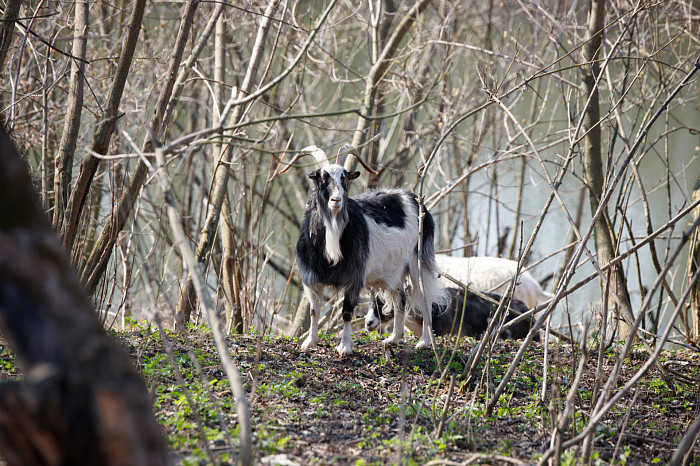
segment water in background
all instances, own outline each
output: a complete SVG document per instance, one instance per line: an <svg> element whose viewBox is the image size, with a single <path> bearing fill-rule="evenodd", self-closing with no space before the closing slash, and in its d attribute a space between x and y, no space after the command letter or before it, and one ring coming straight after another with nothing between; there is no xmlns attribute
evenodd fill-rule
<svg viewBox="0 0 700 466"><path fill-rule="evenodd" d="M671 136L669 150L669 168L664 161L663 148L648 149L638 166L649 204L653 229L658 229L690 203L692 188L700 172L700 136L685 130L676 132ZM518 159L497 164L491 169L475 173L470 180L468 213L472 234L476 231L480 237L475 250L478 255L495 255L497 251L497 239L507 227L513 227L521 163ZM565 255L561 251L571 239L571 227L556 199L551 206L531 251L528 264L545 259L529 271L539 280L560 269ZM566 298L566 304L557 306L552 323L568 333L568 320L580 331L583 325L593 321L593 313L601 304L600 280L595 279ZM529 160L525 178L521 220L523 224L523 246L527 243L551 190L544 178L539 163L535 160ZM641 287L650 288L658 276L647 246L639 250L639 266L634 255L623 262L633 308L637 312L641 304ZM646 236L646 223L639 188L634 183L627 213L636 243ZM677 246L680 234L687 229L691 219L688 215L674 228L671 240L666 233L655 241L659 260L663 266L666 254L670 254ZM559 192L571 216L574 217L579 204L581 184L574 176L568 174ZM686 280L687 246L666 278L678 297ZM595 271L584 253L570 285L574 285ZM700 128L700 112L695 109L684 109L679 118L691 128ZM665 329L674 305L665 292L661 304L661 329ZM590 225L591 213L586 192L580 229L582 235ZM453 244L436 246L440 248L458 248L463 244L461 228ZM626 231L620 250L625 252L633 246ZM437 222L444 220L448 214L439 212L441 205L434 212ZM579 176L583 173L580 160L572 167ZM658 291L651 309L654 314L660 301ZM595 245L592 236L588 243L589 250L595 255ZM493 191L491 180L497 175L497 191ZM550 280L544 288L553 292L554 283ZM553 153L542 153L543 158L554 157ZM555 170L550 169L550 178L555 178ZM653 131L647 140L655 140ZM615 173L621 160L616 160ZM617 200L617 192L611 205ZM616 227L621 223L618 216Z"/></svg>

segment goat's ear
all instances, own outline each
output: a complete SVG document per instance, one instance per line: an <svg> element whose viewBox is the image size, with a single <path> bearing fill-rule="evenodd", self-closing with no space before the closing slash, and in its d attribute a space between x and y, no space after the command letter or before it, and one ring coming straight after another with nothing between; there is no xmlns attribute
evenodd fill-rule
<svg viewBox="0 0 700 466"><path fill-rule="evenodd" d="M358 171L354 171L352 172L348 172L347 177L348 180L353 180L359 177L360 176L360 172Z"/></svg>
<svg viewBox="0 0 700 466"><path fill-rule="evenodd" d="M307 176L311 179L315 181L318 181L320 178L320 172L317 170L308 174Z"/></svg>

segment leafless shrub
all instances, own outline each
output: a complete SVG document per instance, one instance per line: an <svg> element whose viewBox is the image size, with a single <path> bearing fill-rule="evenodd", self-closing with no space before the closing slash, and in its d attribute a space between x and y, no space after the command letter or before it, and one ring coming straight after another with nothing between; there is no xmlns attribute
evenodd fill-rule
<svg viewBox="0 0 700 466"><path fill-rule="evenodd" d="M75 11L66 3L33 1L23 6L2 66L7 72L1 86L4 119L24 153L49 214L71 251L72 261L92 293L107 326L130 307L135 317L153 303L142 282L146 268L160 280L159 294L183 297L178 307L182 320L200 321L195 294L187 291L187 269L165 217L165 200L152 175L155 146L162 146L176 209L204 274L204 286L225 305L226 330L282 333L304 308L294 260L294 245L308 190L303 167L283 180L275 176L278 164L303 143L330 149L352 141L380 174L364 180L364 187L401 187L422 192L437 225L436 247L457 255L501 255L514 259L544 281L557 298L541 312L537 325L578 340L605 349L621 336L620 323L648 348L650 364L662 342L698 345L698 301L687 298L694 275L682 244L698 230L689 229L699 200L691 194L698 174L698 7L691 1L648 3L617 0L606 2L598 23L591 22L588 2L522 3L423 1L313 2L259 1L240 6L185 1L180 16L162 2L118 2L90 7L82 107L73 165L53 173L64 128L70 101L69 71L80 59L71 55ZM584 153L592 147L599 150L599 179L593 183ZM133 31L133 59L120 38ZM489 355L487 338L472 361ZM122 78L124 90L117 98L113 84ZM53 186L69 189L67 204ZM590 111L595 100L599 115Z"/></svg>

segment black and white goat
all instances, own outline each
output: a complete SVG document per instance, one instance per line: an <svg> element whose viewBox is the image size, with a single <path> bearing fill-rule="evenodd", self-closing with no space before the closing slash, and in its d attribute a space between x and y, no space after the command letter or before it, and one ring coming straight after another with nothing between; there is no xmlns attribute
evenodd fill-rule
<svg viewBox="0 0 700 466"><path fill-rule="evenodd" d="M312 155L321 166L307 175L314 182L307 203L296 249L304 292L310 303L311 323L310 333L300 348L307 350L317 345L319 316L323 303L323 292L326 285L344 291L343 316L344 326L337 350L341 356L352 354L351 319L361 291L366 285L383 290L391 308L395 309L393 333L383 341L386 345L398 344L403 337L405 316L403 307L398 306L399 294L403 288L406 277L410 277L413 291L408 298L413 307L422 310L422 296L419 289L418 242L422 241L422 283L428 310L432 308L433 302L445 302L446 294L439 285L433 245L434 223L431 215L425 210L422 235L419 239L419 205L415 194L400 189L384 190L373 190L352 198L347 193L349 182L357 178L361 172L349 172L342 167L348 154L354 155L363 167L371 173L376 174L361 158L354 146L346 145L340 148L336 164L330 164L323 150L311 145L301 150L280 173L287 171L291 165L303 155ZM426 319L423 324L423 336L418 343L417 348L429 346L431 329Z"/></svg>
<svg viewBox="0 0 700 466"><path fill-rule="evenodd" d="M432 307L432 327L435 336L442 336L452 334L476 338L480 338L487 328L490 318L496 310L501 299L500 295L493 293L482 293L496 302L490 301L468 290L461 288L446 288L449 295L449 303L445 304L434 303ZM370 306L365 322L367 330L371 331L388 324L393 316L391 309L386 309L384 301L378 294L371 292ZM526 318L500 333L500 338L521 339L526 337L531 327L531 318ZM505 322L510 322L519 315L528 312L528 308L523 302L513 299L510 303ZM416 313L408 312L405 322L406 327L419 336L422 331L422 317ZM401 306L405 306L404 298L405 294L401 293ZM535 335L535 341L539 341L539 335Z"/></svg>

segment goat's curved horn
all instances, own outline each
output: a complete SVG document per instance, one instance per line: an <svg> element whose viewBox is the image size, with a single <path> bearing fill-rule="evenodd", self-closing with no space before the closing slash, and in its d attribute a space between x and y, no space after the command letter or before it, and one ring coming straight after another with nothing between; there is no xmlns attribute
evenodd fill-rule
<svg viewBox="0 0 700 466"><path fill-rule="evenodd" d="M350 144L345 144L339 149L336 164L343 166L348 154L354 155L360 164L369 172L374 175L376 175L379 173L374 170L360 157L359 153L355 147Z"/></svg>
<svg viewBox="0 0 700 466"><path fill-rule="evenodd" d="M312 155L314 158L320 165L322 167L330 164L326 155L324 151L314 145L306 147L294 156L292 160L288 163L286 167L282 169L279 173L282 174L289 170L290 167L300 158L305 155Z"/></svg>

